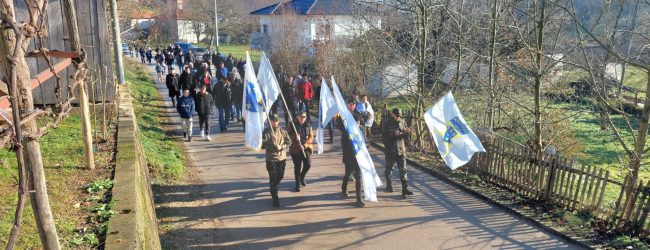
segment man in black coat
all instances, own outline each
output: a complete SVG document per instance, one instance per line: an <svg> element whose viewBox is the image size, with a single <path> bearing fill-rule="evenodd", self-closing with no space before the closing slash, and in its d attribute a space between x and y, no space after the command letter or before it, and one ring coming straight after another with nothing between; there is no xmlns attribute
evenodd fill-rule
<svg viewBox="0 0 650 250"><path fill-rule="evenodd" d="M176 102L178 99L180 95L180 88L178 79L178 75L176 74L174 69L172 68L169 72L169 73L166 77L166 85L168 89L169 93L169 97L171 98L173 106L176 107Z"/></svg>
<svg viewBox="0 0 650 250"><path fill-rule="evenodd" d="M216 106L219 112L219 119L220 131L226 131L229 124L229 120L231 115L232 95L232 87L230 81L225 78L221 78L214 88L213 93L215 100Z"/></svg>
<svg viewBox="0 0 650 250"><path fill-rule="evenodd" d="M356 206L359 207L364 207L365 205L361 198L361 170L355 155L354 148L350 136L345 127L343 121L338 122L338 126L341 131L341 145L343 154L342 158L345 168L345 173L342 184L342 194L346 197L349 195L347 190L350 177L353 174L355 178ZM356 101L350 98L347 102L347 108L352 114L355 120L355 123L359 124L362 115L356 111Z"/></svg>
<svg viewBox="0 0 650 250"><path fill-rule="evenodd" d="M190 63L194 64L195 62L195 56L192 50L190 50L184 55L185 57L184 64L186 64L186 65Z"/></svg>
<svg viewBox="0 0 650 250"><path fill-rule="evenodd" d="M229 80L231 81L232 87L232 100L235 107L235 111L233 115L234 115L238 122L242 121L241 120L242 112L243 96L244 86L241 79L239 78L235 78L234 73L230 73L229 76Z"/></svg>
<svg viewBox="0 0 650 250"><path fill-rule="evenodd" d="M196 94L196 88L195 81L192 79L190 67L186 67L184 71L181 74L179 78L179 83L180 87L183 91L187 90L190 92L190 96L194 97Z"/></svg>
<svg viewBox="0 0 650 250"><path fill-rule="evenodd" d="M196 111L199 117L199 125L201 133L201 137L209 141L211 141L209 134L210 127L209 122L210 118L209 118L212 107L214 104L214 102L211 94L207 92L207 86L201 85L200 91L195 95L195 101Z"/></svg>

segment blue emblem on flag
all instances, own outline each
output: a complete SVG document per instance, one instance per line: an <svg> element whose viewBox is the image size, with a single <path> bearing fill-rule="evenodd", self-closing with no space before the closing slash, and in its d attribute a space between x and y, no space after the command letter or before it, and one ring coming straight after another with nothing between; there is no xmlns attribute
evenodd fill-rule
<svg viewBox="0 0 650 250"><path fill-rule="evenodd" d="M459 133L452 127L454 126L448 126L448 127L443 137L443 141L447 143L451 143L451 140Z"/></svg>
<svg viewBox="0 0 650 250"><path fill-rule="evenodd" d="M246 92L246 110L247 110L251 112L259 112L259 101L255 91L255 87L254 84L247 80L246 85L247 83Z"/></svg>
<svg viewBox="0 0 650 250"><path fill-rule="evenodd" d="M450 122L451 124L456 131L462 135L465 135L469 133L469 129L468 128L458 117L455 117L450 120Z"/></svg>

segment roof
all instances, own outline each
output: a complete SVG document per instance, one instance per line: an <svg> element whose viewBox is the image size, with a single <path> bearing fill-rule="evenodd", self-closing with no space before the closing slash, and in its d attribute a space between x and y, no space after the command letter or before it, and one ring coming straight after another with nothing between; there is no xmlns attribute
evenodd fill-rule
<svg viewBox="0 0 650 250"><path fill-rule="evenodd" d="M353 4L351 0L290 0L292 1L281 2L259 9L250 13L252 15L281 15L286 14L309 15L352 15Z"/></svg>
<svg viewBox="0 0 650 250"><path fill-rule="evenodd" d="M193 21L200 20L200 17L191 12L186 11L182 9L178 9L176 12L176 20L191 20Z"/></svg>
<svg viewBox="0 0 650 250"><path fill-rule="evenodd" d="M156 16L154 12L150 10L139 10L141 11L136 11L129 14L129 18L132 19L152 19L156 18Z"/></svg>

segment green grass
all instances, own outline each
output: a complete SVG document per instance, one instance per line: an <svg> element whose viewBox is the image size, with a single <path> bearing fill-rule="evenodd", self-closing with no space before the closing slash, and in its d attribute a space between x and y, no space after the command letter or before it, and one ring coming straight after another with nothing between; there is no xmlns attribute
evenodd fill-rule
<svg viewBox="0 0 650 250"><path fill-rule="evenodd" d="M260 60L261 55L261 51L251 49L249 45L231 45L225 44L227 45L220 45L219 48L219 53L220 53L226 56L230 54L231 52L234 57L240 59L238 58L245 59L246 57L246 51L248 50L249 51L251 56L251 60L254 62L259 62ZM208 48L209 44L200 43L196 45L202 47Z"/></svg>
<svg viewBox="0 0 650 250"><path fill-rule="evenodd" d="M180 178L185 168L185 162L183 153L179 144L171 138L161 124L164 122L160 115L163 111L162 107L165 105L160 97L151 77L144 70L141 65L126 60L125 75L127 83L130 88L135 112L140 131L141 141L151 173L156 177L156 180L163 183L172 182Z"/></svg>
<svg viewBox="0 0 650 250"><path fill-rule="evenodd" d="M83 201L83 187L89 179L101 175L109 175L101 170L93 171L83 170L83 149L80 118L78 114L73 113L70 117L62 122L58 128L52 130L40 140L43 160L47 181L48 192L57 230L63 246L70 247L68 243L76 234L77 227L85 223L86 214L82 208L73 207L78 203ZM0 150L0 158L6 161L6 167L0 166L0 218L0 245L5 245L12 226L17 198L17 182L12 175L18 173L15 153L6 148ZM40 241L36 227L32 210L28 200L27 200L17 249L25 249L40 248ZM96 165L100 165L103 158L102 153L96 153Z"/></svg>
<svg viewBox="0 0 650 250"><path fill-rule="evenodd" d="M646 87L648 83L648 75L643 70L636 67L631 66L626 68L626 73L624 83L624 85L632 88L641 92L637 95L642 101L645 96Z"/></svg>

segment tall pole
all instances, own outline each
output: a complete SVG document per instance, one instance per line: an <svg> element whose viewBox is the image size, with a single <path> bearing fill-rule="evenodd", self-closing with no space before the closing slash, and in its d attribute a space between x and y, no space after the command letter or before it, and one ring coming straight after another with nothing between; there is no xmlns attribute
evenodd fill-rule
<svg viewBox="0 0 650 250"><path fill-rule="evenodd" d="M114 51L115 55L115 59L116 71L119 84L123 84L125 83L122 53L121 42L122 44L120 35L121 33L119 24L119 20L116 0L110 0L109 2L112 19L112 31Z"/></svg>
<svg viewBox="0 0 650 250"><path fill-rule="evenodd" d="M215 0L214 3L214 9L215 15L214 13L215 31L216 49L217 52L219 52L219 40L218 23L217 0Z"/></svg>

